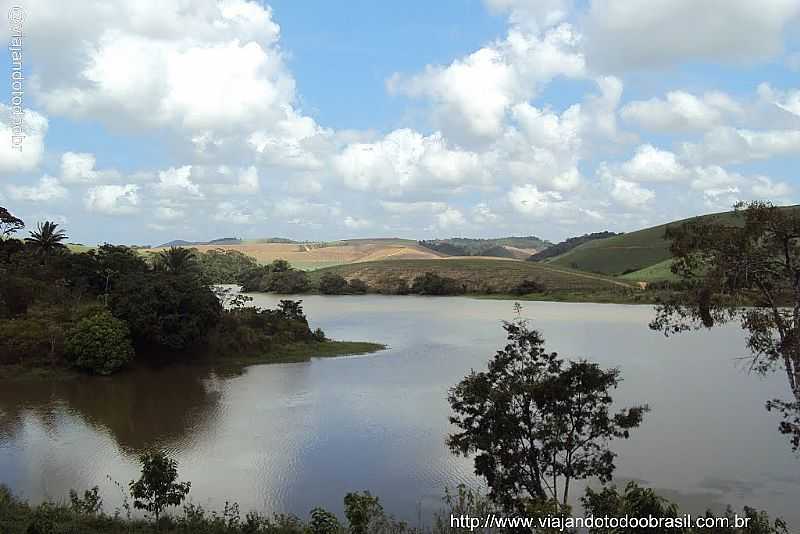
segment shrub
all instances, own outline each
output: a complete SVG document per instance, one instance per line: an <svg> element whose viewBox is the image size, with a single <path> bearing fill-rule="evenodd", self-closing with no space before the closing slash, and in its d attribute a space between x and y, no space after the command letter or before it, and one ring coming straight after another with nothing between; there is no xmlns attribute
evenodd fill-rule
<svg viewBox="0 0 800 534"><path fill-rule="evenodd" d="M109 375L121 368L133 359L134 353L130 340L130 332L125 322L115 318L107 311L103 311L80 320L74 328L68 332L65 344L65 357L70 364L78 368L102 375Z"/></svg>
<svg viewBox="0 0 800 534"><path fill-rule="evenodd" d="M42 318L20 318L8 320L0 320L0 364L25 364L45 361L48 357L51 361L59 357L63 334L57 324Z"/></svg>
<svg viewBox="0 0 800 534"><path fill-rule="evenodd" d="M356 278L350 280L348 286L349 292L355 294L364 294L368 292L368 287L367 283L360 279Z"/></svg>
<svg viewBox="0 0 800 534"><path fill-rule="evenodd" d="M340 295L348 292L348 283L346 279L337 274L326 272L321 276L319 283L319 289L320 293L328 295Z"/></svg>
<svg viewBox="0 0 800 534"><path fill-rule="evenodd" d="M461 294L465 292L465 288L456 280L451 278L441 276L435 273L427 272L425 274L414 279L411 289L411 293L426 295L450 295Z"/></svg>
<svg viewBox="0 0 800 534"><path fill-rule="evenodd" d="M524 295L534 293L544 293L547 289L545 285L538 281L534 280L525 279L516 286L512 288L511 293L515 295Z"/></svg>

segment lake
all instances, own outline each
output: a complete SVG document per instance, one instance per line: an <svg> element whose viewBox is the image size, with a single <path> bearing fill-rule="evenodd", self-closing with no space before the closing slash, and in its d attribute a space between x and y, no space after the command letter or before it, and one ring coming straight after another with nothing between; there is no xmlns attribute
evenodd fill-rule
<svg viewBox="0 0 800 534"><path fill-rule="evenodd" d="M303 363L252 366L238 373L184 366L131 372L112 378L87 378L55 383L25 382L0 383L0 480L26 499L65 499L70 488L100 487L109 512L120 503L120 492L110 480L125 484L138 475L137 453L151 447L163 447L179 461L181 478L192 481L191 501L220 510L226 500L239 502L242 510L293 512L306 518L309 510L319 505L339 513L345 492L366 489L379 496L388 511L415 524L420 510L424 517L439 507L444 488L462 483L479 485L469 460L452 456L443 442L449 427L446 391L473 368L481 368L505 339L500 321L514 318L513 302L452 297L350 296L327 297L302 295L312 328L321 327L333 339L385 342L390 349L371 355L314 360ZM544 335L549 349L574 358L584 357L621 370L624 381L614 395L619 404L648 403L652 410L629 440L616 442L611 448L619 453L616 475L620 483L632 479L648 483L691 511L748 503L800 525L800 461L777 430L778 419L763 408L766 399L788 396L788 386L781 372L762 378L746 373L743 334L734 327L693 333L667 339L646 327L654 312L646 306L526 302L522 311ZM273 307L280 297L254 294L256 305Z"/></svg>

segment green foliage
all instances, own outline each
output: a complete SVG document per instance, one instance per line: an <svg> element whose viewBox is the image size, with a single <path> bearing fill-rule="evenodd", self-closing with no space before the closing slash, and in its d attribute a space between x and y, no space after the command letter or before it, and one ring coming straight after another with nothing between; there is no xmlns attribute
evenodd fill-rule
<svg viewBox="0 0 800 534"><path fill-rule="evenodd" d="M309 527L310 534L336 534L340 532L342 528L338 520L335 515L321 508L315 508L310 512L311 520Z"/></svg>
<svg viewBox="0 0 800 534"><path fill-rule="evenodd" d="M411 285L410 292L415 294L440 296L445 295L454 295L463 293L467 290L464 285L460 284L457 280L439 275L431 272L427 272L420 276L416 277Z"/></svg>
<svg viewBox="0 0 800 534"><path fill-rule="evenodd" d="M352 278L348 283L348 292L354 294L364 294L368 292L368 287L367 283L362 280L357 278Z"/></svg>
<svg viewBox="0 0 800 534"><path fill-rule="evenodd" d="M162 270L170 274L179 275L194 274L199 272L200 267L194 250L182 247L177 247L173 246L166 250L160 252L155 261L154 265L158 270Z"/></svg>
<svg viewBox="0 0 800 534"><path fill-rule="evenodd" d="M629 482L621 493L616 486L604 487L599 491L588 488L581 500L587 514L596 517L612 517L621 518L627 516L634 518L645 518L650 517L676 520L682 516L677 505L658 495L651 488L644 488L633 482ZM660 527L642 529L638 528L596 528L590 529L590 534L636 534L640 532L646 532L654 534L671 534L677 532L684 534L789 534L785 524L780 518L771 523L769 516L764 512L745 506L742 515L749 520L747 528L723 527L697 528L691 527L677 528L666 523ZM723 516L732 520L728 523L733 524L733 510L729 508ZM707 511L705 518L716 517Z"/></svg>
<svg viewBox="0 0 800 534"><path fill-rule="evenodd" d="M139 480L130 482L129 487L134 500L134 507L145 511L152 515L157 523L162 512L165 508L178 505L185 499L191 488L191 482L178 482L177 462L161 452L144 453L140 456L141 470L141 476Z"/></svg>
<svg viewBox="0 0 800 534"><path fill-rule="evenodd" d="M0 206L0 240L4 239L25 227L23 220L14 216L4 207Z"/></svg>
<svg viewBox="0 0 800 534"><path fill-rule="evenodd" d="M506 346L495 354L486 371L472 372L450 390L448 398L452 411L450 420L458 430L449 436L447 442L452 452L474 457L475 473L485 478L493 500L508 511L524 512L532 502L560 501L563 507L567 505L571 480L593 477L607 482L613 473L615 455L607 446L612 438L627 438L629 430L639 426L648 407L640 406L623 409L614 414L609 413L612 401L609 391L618 385L619 370L603 370L598 365L585 361L566 361L544 350L544 340L536 330L531 330L523 320L504 324L508 339Z"/></svg>
<svg viewBox="0 0 800 534"><path fill-rule="evenodd" d="M72 366L98 374L109 375L123 367L133 359L134 351L130 341L129 331L126 323L114 317L106 310L81 319L67 334L65 345L65 357Z"/></svg>
<svg viewBox="0 0 800 534"><path fill-rule="evenodd" d="M52 364L60 356L63 343L63 331L57 323L49 319L40 317L0 320L0 364L20 364L24 365L39 364Z"/></svg>
<svg viewBox="0 0 800 534"><path fill-rule="evenodd" d="M78 494L74 489L70 490L69 495L71 508L76 514L83 515L96 515L102 513L103 503L102 499L99 495L99 486L95 486L89 490L86 490L82 498Z"/></svg>
<svg viewBox="0 0 800 534"><path fill-rule="evenodd" d="M135 346L147 346L173 352L185 350L202 342L207 334L218 322L222 313L222 306L212 291L200 282L196 276L175 274L164 276L157 273L151 273L128 275L121 278L112 293L109 305L114 315L128 323Z"/></svg>
<svg viewBox="0 0 800 534"><path fill-rule="evenodd" d="M543 293L547 291L546 286L540 282L536 280L525 279L512 289L511 293L515 295L524 295L534 293Z"/></svg>
<svg viewBox="0 0 800 534"><path fill-rule="evenodd" d="M334 273L326 273L320 278L319 285L319 292L328 295L339 295L348 293L348 281L343 277Z"/></svg>
<svg viewBox="0 0 800 534"><path fill-rule="evenodd" d="M788 436L793 449L800 450L800 212L794 209L773 207L770 203L754 202L737 205L733 215L718 219L706 218L696 219L668 231L664 238L671 241L672 270L687 290L675 293L660 305L650 327L667 335L735 321L748 333L747 346L752 356L751 368L763 374L781 368L786 373L792 400L773 399L767 403L768 409L775 409L784 416L779 430Z"/></svg>
<svg viewBox="0 0 800 534"><path fill-rule="evenodd" d="M255 259L241 252L235 250L217 249L213 249L206 252L198 253L197 257L200 265L201 275L205 283L210 284L241 284L240 278L245 271L255 268L258 265Z"/></svg>
<svg viewBox="0 0 800 534"><path fill-rule="evenodd" d="M50 254L57 251L66 249L66 245L62 242L69 238L62 229L58 229L58 224L48 221L37 224L37 229L30 232L30 237L25 240L33 249L42 254Z"/></svg>
<svg viewBox="0 0 800 534"><path fill-rule="evenodd" d="M252 267L241 273L239 281L245 291L272 292L283 294L294 294L307 292L310 286L307 273L293 268L286 260L278 259L267 266L260 266Z"/></svg>

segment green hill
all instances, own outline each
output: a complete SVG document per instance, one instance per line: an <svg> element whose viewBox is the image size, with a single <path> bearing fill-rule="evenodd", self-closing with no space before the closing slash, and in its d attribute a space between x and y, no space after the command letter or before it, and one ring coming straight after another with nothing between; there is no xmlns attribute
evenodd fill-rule
<svg viewBox="0 0 800 534"><path fill-rule="evenodd" d="M669 268L664 265L651 271L642 271L650 267L671 259L670 242L663 238L667 227L680 225L690 220L701 218L713 218L735 225L737 220L733 212L723 212L685 219L608 238L586 242L571 250L547 261L546 264L614 276L631 274L631 279L647 281L647 278L634 278L633 273L640 270L646 277L659 276L664 279ZM798 209L796 205L786 209Z"/></svg>
<svg viewBox="0 0 800 534"><path fill-rule="evenodd" d="M542 284L549 291L589 291L626 289L634 287L633 283L590 273L583 273L542 263L508 260L454 258L450 259L400 260L355 263L324 268L309 273L312 284L316 285L323 274L330 272L350 279L359 278L375 289L390 285L400 279L410 282L415 278L427 272L458 280L468 292L485 293L508 293L524 280L534 280Z"/></svg>

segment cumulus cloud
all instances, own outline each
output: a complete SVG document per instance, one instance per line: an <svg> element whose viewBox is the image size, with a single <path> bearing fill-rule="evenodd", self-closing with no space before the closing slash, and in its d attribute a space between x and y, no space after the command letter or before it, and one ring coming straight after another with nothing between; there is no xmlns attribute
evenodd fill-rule
<svg viewBox="0 0 800 534"><path fill-rule="evenodd" d="M673 182L685 179L688 171L678 160L674 153L658 149L651 145L647 144L639 146L633 158L621 165L621 169L625 176L635 181L642 182Z"/></svg>
<svg viewBox="0 0 800 534"><path fill-rule="evenodd" d="M94 155L90 153L82 153L66 152L62 154L60 167L61 171L61 180L66 184L76 184L95 183L99 181L112 181L120 178L120 173L113 169L100 171L95 168L96 163L96 159Z"/></svg>
<svg viewBox="0 0 800 534"><path fill-rule="evenodd" d="M552 215L564 207L566 203L561 193L553 191L540 191L536 185L529 184L518 186L514 186L509 192L507 196L509 201L514 209L520 213L533 218L544 218Z"/></svg>
<svg viewBox="0 0 800 534"><path fill-rule="evenodd" d="M667 94L665 99L655 98L644 101L634 101L627 104L621 109L621 116L628 121L634 122L647 129L662 132L673 132L697 130L705 130L718 125L728 116L742 113L742 107L727 94L720 92L709 92L700 97L684 91L672 91Z"/></svg>
<svg viewBox="0 0 800 534"><path fill-rule="evenodd" d="M198 185L191 180L192 172L192 165L186 165L181 167L171 167L165 170L158 172L158 182L153 186L158 194L167 197L182 197L186 196L200 198L204 196Z"/></svg>
<svg viewBox="0 0 800 534"><path fill-rule="evenodd" d="M48 202L66 198L68 195L67 189L63 187L58 179L51 176L45 175L34 185L10 185L6 187L9 195L12 199L31 202Z"/></svg>
<svg viewBox="0 0 800 534"><path fill-rule="evenodd" d="M587 14L585 28L589 64L599 69L617 71L641 68L657 68L685 61L702 60L718 60L736 62L769 58L782 51L784 33L800 16L800 4L795 0L773 0L767 3L748 0L633 0L594 0Z"/></svg>
<svg viewBox="0 0 800 534"><path fill-rule="evenodd" d="M29 109L24 109L22 127L24 138L21 144L21 150L12 145L12 136L17 135L14 131L11 119L11 108L0 102L0 176L21 172L31 171L37 168L41 161L44 150L44 139L48 129L48 120L41 114Z"/></svg>
<svg viewBox="0 0 800 534"><path fill-rule="evenodd" d="M466 223L466 219L460 210L454 208L448 207L441 213L437 214L436 219L438 228L443 229L448 229L464 225Z"/></svg>
<svg viewBox="0 0 800 534"><path fill-rule="evenodd" d="M139 195L139 186L135 184L125 184L123 185L102 185L91 187L87 192L85 203L86 209L93 212L110 215L119 215L132 214L139 211L140 198Z"/></svg>
<svg viewBox="0 0 800 534"><path fill-rule="evenodd" d="M429 188L444 185L452 186L481 179L482 174L479 159L476 153L449 147L441 132L426 136L409 129L400 129L392 132L376 142L349 144L334 160L334 167L348 187L358 190L378 190L395 193L421 186Z"/></svg>
<svg viewBox="0 0 800 534"><path fill-rule="evenodd" d="M717 164L740 163L752 160L767 159L775 156L788 155L800 155L800 130L757 130L737 129L730 127L720 127L707 132L699 143L681 143L681 150L683 157L689 161L696 163L712 163Z"/></svg>
<svg viewBox="0 0 800 534"><path fill-rule="evenodd" d="M343 222L346 227L355 230L367 228L372 225L369 220L368 220L351 216L346 216Z"/></svg>
<svg viewBox="0 0 800 534"><path fill-rule="evenodd" d="M542 36L512 27L505 39L490 44L446 66L427 66L424 72L410 77L395 74L388 82L389 91L415 97L425 97L431 101L439 125L447 134L458 135L465 132L479 138L493 138L500 134L506 114L513 105L528 100L546 83L558 76L581 77L585 74L584 58L579 49L579 35L571 25L565 23L549 30Z"/></svg>

